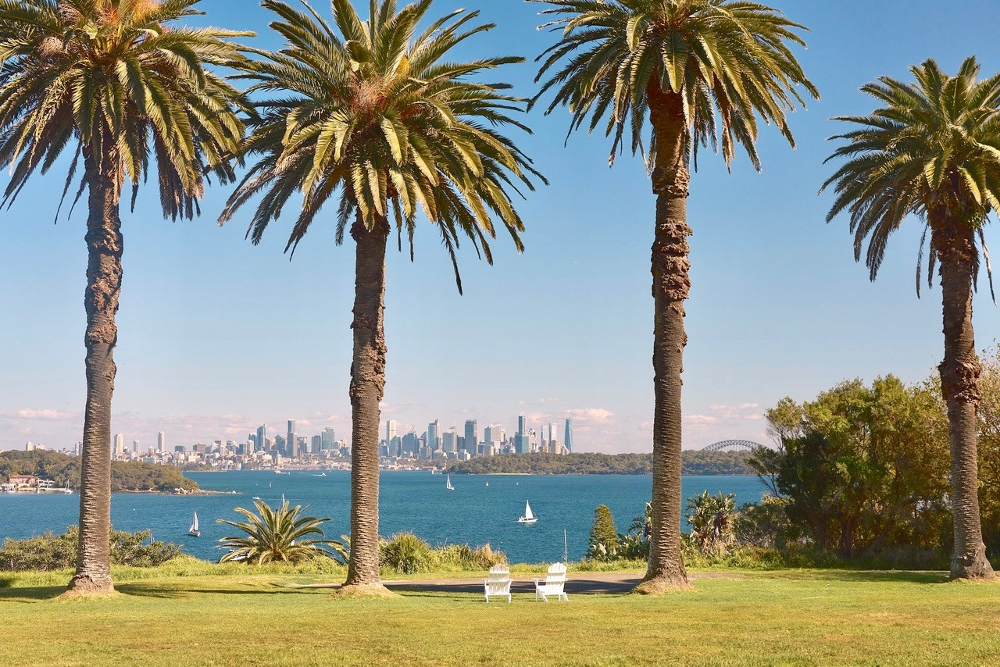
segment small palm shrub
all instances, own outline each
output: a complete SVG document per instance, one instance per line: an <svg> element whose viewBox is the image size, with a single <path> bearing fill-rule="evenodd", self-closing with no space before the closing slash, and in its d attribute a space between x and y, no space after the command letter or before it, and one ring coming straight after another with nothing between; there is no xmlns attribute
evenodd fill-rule
<svg viewBox="0 0 1000 667"><path fill-rule="evenodd" d="M239 506L236 511L247 517L246 523L220 519L219 522L241 530L245 535L221 538L220 543L229 550L219 562L242 562L253 565L275 562L299 563L315 558L332 557L332 553L325 548L331 542L323 538L323 532L320 525L330 519L302 515L302 506L290 507L286 500L279 508L272 508L261 500L255 500L254 504L257 514Z"/></svg>
<svg viewBox="0 0 1000 667"><path fill-rule="evenodd" d="M733 529L733 519L736 511L735 494L724 494L710 495L707 490L702 493L688 498L687 519L691 526L690 539L700 552L704 553L725 554L735 541Z"/></svg>

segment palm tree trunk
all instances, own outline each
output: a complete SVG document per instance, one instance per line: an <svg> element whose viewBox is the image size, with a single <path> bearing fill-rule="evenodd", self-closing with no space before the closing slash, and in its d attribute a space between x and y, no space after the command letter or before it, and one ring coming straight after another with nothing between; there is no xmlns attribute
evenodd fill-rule
<svg viewBox="0 0 1000 667"><path fill-rule="evenodd" d="M652 527L647 574L636 590L645 594L689 586L681 550L680 520L681 512L681 455L682 445L681 402L683 351L687 341L684 325L684 303L690 290L688 237L692 232L687 223L686 201L689 194L689 172L686 167L684 151L685 121L681 95L662 91L654 76L646 90L657 149L652 177L654 192L657 196L655 239L652 248L653 295L655 304L653 353L655 404L653 435Z"/></svg>
<svg viewBox="0 0 1000 667"><path fill-rule="evenodd" d="M76 572L69 585L68 593L75 595L107 594L114 591L110 573L111 439L111 408L116 370L113 353L117 340L116 316L121 288L123 242L119 212L118 187L110 178L100 173L92 159L87 156L86 163L89 192L89 210L86 239L88 250L87 286L85 300L88 323L85 337L86 355L87 397L81 458L80 523Z"/></svg>
<svg viewBox="0 0 1000 667"><path fill-rule="evenodd" d="M969 579L993 578L993 570L985 554L978 497L978 471L977 412L981 397L979 382L981 367L976 354L972 319L973 273L977 249L973 231L945 220L932 221L932 242L940 263L940 274L942 290L945 349L944 359L939 367L943 394L947 404L951 453L951 500L954 524L954 546L951 562L951 577ZM932 212L932 216L948 214Z"/></svg>
<svg viewBox="0 0 1000 667"><path fill-rule="evenodd" d="M379 500L379 458L378 445L380 418L380 402L384 394L386 351L383 324L385 279L385 259L389 227L384 219L379 220L375 228L369 231L359 216L352 229L352 236L356 242L356 287L353 324L354 346L350 392L352 408L352 461L351 548L347 579L341 593L387 593L380 583L379 562L378 506Z"/></svg>

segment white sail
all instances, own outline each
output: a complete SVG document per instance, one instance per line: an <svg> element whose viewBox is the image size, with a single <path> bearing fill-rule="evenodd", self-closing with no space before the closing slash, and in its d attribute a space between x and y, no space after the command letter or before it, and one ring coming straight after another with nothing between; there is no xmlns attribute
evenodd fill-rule
<svg viewBox="0 0 1000 667"><path fill-rule="evenodd" d="M447 477L446 482L446 489L449 490L454 490L454 488L452 485L450 481L450 473Z"/></svg>
<svg viewBox="0 0 1000 667"><path fill-rule="evenodd" d="M198 517L196 511L193 514L193 522L190 529L190 532L195 532L199 531L199 524Z"/></svg>
<svg viewBox="0 0 1000 667"><path fill-rule="evenodd" d="M526 501L526 506L524 518L527 520L531 520L535 518L530 507L530 503Z"/></svg>

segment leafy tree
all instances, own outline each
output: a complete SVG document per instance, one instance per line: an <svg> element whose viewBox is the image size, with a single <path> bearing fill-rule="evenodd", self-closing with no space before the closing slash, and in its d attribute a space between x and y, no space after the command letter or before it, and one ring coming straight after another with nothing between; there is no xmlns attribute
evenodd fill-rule
<svg viewBox="0 0 1000 667"><path fill-rule="evenodd" d="M836 549L843 556L871 555L895 547L940 548L947 517L945 498L948 491L947 466L947 421L944 407L932 384L908 387L892 376L877 379L869 388L859 381L845 382L792 410L788 400L781 401L778 410L767 412L773 428L783 428L782 449L756 451L750 460L763 477L771 478L792 525L823 549ZM797 411L800 423L793 427L789 417ZM779 526L778 517L769 516L768 521Z"/></svg>
<svg viewBox="0 0 1000 667"><path fill-rule="evenodd" d="M263 194L247 232L255 244L296 192L304 198L285 249L294 250L325 203L337 199L337 243L349 227L356 246L356 272L353 332L354 348L350 394L352 409L352 461L351 556L346 590L380 592L378 545L379 403L384 393L386 349L383 325L386 247L392 228L412 241L419 209L434 224L458 274L456 252L463 235L491 263L489 239L495 236L494 218L500 221L520 251L522 223L507 193L516 180L531 188L531 161L498 129L511 126L527 130L512 114L521 110L521 100L506 94L507 85L483 83L482 75L521 58L503 57L467 61L449 60L460 43L494 26L471 24L479 12L456 12L435 21L420 34L416 30L431 8L431 0L420 0L397 11L396 0L371 0L369 21L362 22L349 0L332 0L333 26L311 9L301 12L278 0L264 0L263 5L279 17L270 25L287 40L280 53L259 53L261 59L243 66L259 100L260 119L254 121L244 152L257 160L230 200L221 220L226 221L255 195Z"/></svg>
<svg viewBox="0 0 1000 667"><path fill-rule="evenodd" d="M688 498L686 518L691 526L691 537L701 553L710 553L718 555L725 553L734 540L733 521L736 509L735 494L725 494L721 492L713 496L706 491Z"/></svg>
<svg viewBox="0 0 1000 667"><path fill-rule="evenodd" d="M1000 346L995 346L983 361L983 372L981 379L982 400L977 411L979 442L979 496L984 532L984 541L990 554L995 557L1000 554Z"/></svg>
<svg viewBox="0 0 1000 667"><path fill-rule="evenodd" d="M614 560L618 556L619 546L619 535L611 511L607 506L602 504L595 509L594 520L589 537L587 559L606 561Z"/></svg>
<svg viewBox="0 0 1000 667"><path fill-rule="evenodd" d="M547 77L538 98L553 90L553 99L546 112L565 105L572 113L571 132L585 125L592 131L604 122L605 135L613 136L611 159L627 144L646 159L657 201L652 257L654 324L653 526L648 570L639 591L654 592L687 584L680 539L681 491L681 379L683 350L686 344L684 303L690 290L687 211L691 163L697 164L698 146L720 147L728 167L740 145L756 168L761 166L755 146L758 136L758 119L775 124L791 144L793 139L784 114L803 101L795 87L800 86L818 98L787 43L804 44L797 31L804 28L766 5L738 0L533 0L549 5L542 13L554 19L546 26L563 30L560 40L543 53L539 78ZM652 134L646 153L643 136L647 117Z"/></svg>
<svg viewBox="0 0 1000 667"><path fill-rule="evenodd" d="M1000 207L1000 74L979 81L980 68L974 57L962 63L956 76L947 76L933 59L910 68L914 83L883 77L861 89L882 104L870 115L837 118L856 127L836 138L846 141L830 157L844 161L823 187L835 186L836 196L827 221L846 211L850 214L850 228L855 237L855 257L859 262L867 241L865 260L872 280L876 279L890 236L912 214L924 223L924 237L930 236L929 284L933 279L935 263L940 264L945 344L944 360L939 367L942 393L948 405L954 535L951 577L972 579L993 578L993 570L985 554L978 497L976 412L982 396L979 381L981 367L976 355L972 315L972 295L980 265L980 244L984 244L983 229L989 214ZM917 290L919 296L923 243L917 265Z"/></svg>
<svg viewBox="0 0 1000 667"><path fill-rule="evenodd" d="M254 500L256 513L238 506L235 511L247 517L246 523L218 518L218 522L240 529L246 535L225 537L220 540L223 547L229 549L219 562L243 562L254 565L275 562L299 563L317 557L330 557L331 553L323 547L331 542L322 538L323 532L320 525L330 519L302 515L302 506L290 507L286 500L280 508L272 508L261 500ZM308 537L316 534L319 538Z"/></svg>
<svg viewBox="0 0 1000 667"><path fill-rule="evenodd" d="M174 22L197 13L192 7L200 0L0 0L0 161L11 165L11 176L0 205L11 205L34 172L46 173L69 146L74 153L63 193L64 198L83 164L77 199L88 190L87 248L89 253L85 304L87 314L86 347L87 400L84 420L80 525L77 571L69 586L75 594L102 593L114 590L110 574L110 427L112 398L116 369L112 355L117 341L116 321L122 278L121 192L126 181L133 186L132 202L139 184L155 166L164 216L174 219L193 217L205 188L205 171L213 170L222 181L232 176L226 158L237 150L244 129L236 114L242 96L213 70L240 59L237 47L226 40L242 34L210 28L196 29L171 26Z"/></svg>

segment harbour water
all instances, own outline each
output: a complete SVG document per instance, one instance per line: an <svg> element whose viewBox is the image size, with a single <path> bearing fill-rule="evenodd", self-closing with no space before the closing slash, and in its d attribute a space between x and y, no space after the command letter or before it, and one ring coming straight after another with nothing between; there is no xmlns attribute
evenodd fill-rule
<svg viewBox="0 0 1000 667"><path fill-rule="evenodd" d="M411 531L433 544L486 544L506 552L511 562L539 562L559 560L563 555L563 532L565 528L570 559L583 558L595 507L603 503L611 509L620 533L625 532L634 517L641 514L652 489L650 476L532 476L452 475L453 491L446 490L446 476L404 471L381 474L380 533L386 537L400 531ZM275 507L283 496L292 504L308 506L308 514L332 519L323 526L330 539L349 533L350 476L345 471L299 471L277 475L263 470L220 473L186 473L204 489L237 494L185 496L142 494L114 494L112 501L112 522L116 529L132 531L150 528L156 539L182 544L184 552L203 559L217 560L222 554L217 541L235 530L217 523L218 518L241 520L234 507L252 508L255 495ZM61 532L78 521L79 495L0 494L0 538L26 538L46 531ZM756 477L685 476L681 491L686 498L702 491L736 493L738 504L758 501L766 488ZM523 514L526 500L539 520L535 525L518 524L517 518ZM186 535L194 510L200 517L201 538Z"/></svg>

